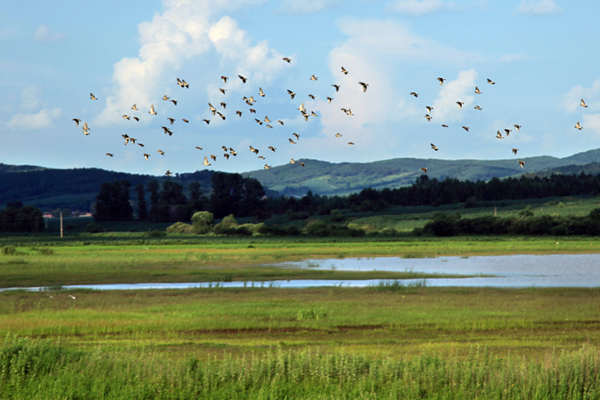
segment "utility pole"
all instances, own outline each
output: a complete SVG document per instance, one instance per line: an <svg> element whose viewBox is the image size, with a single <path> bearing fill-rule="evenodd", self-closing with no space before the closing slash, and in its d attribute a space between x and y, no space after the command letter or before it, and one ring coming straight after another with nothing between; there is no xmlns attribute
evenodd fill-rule
<svg viewBox="0 0 600 400"><path fill-rule="evenodd" d="M63 214L61 210L60 215L60 237L63 238Z"/></svg>

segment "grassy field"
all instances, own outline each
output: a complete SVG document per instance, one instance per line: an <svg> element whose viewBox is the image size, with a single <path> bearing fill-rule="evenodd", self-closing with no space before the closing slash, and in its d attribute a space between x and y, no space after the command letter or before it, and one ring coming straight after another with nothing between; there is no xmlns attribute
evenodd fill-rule
<svg viewBox="0 0 600 400"><path fill-rule="evenodd" d="M600 253L600 242L594 237L456 237L443 239L423 237L357 238L271 238L262 236L239 238L186 235L149 236L140 232L57 236L0 237L0 287L46 286L48 290L32 292L20 290L0 292L0 399L77 399L421 399L425 398L572 399L600 399L600 289L560 288L536 289L438 288L391 284L362 288L283 289L263 287L120 291L60 290L61 285L85 283L264 281L286 279L396 279L428 277L408 272L396 274L374 271L361 273L332 270L284 269L271 265L285 261L355 257L422 257L521 254Z"/></svg>
<svg viewBox="0 0 600 400"><path fill-rule="evenodd" d="M478 202L477 207L465 209L462 204L454 204L437 207L428 206L410 207L401 207L383 211L381 215L369 216L357 214L352 222L357 225L379 230L385 228L392 228L399 232L409 233L415 228L423 227L431 218L434 212L440 211L447 212L459 212L463 218L472 218L487 215L496 215L501 218L512 217L517 217L522 210L529 206L536 216L553 215L580 217L588 215L592 209L600 207L600 197L562 197L537 200L504 201L490 202Z"/></svg>
<svg viewBox="0 0 600 400"><path fill-rule="evenodd" d="M263 281L295 279L391 279L426 278L432 276L412 273L394 273L378 271L358 272L327 270L281 268L273 265L285 261L356 257L422 257L521 254L600 253L600 240L588 237L575 238L491 237L419 238L391 238L385 241L346 238L330 239L253 237L232 239L216 237L174 236L155 240L123 234L90 234L85 241L66 242L61 246L54 237L50 245L42 238L32 242L22 239L21 245L8 245L6 241L0 252L0 287L56 286L60 285L159 282Z"/></svg>
<svg viewBox="0 0 600 400"><path fill-rule="evenodd" d="M272 289L214 289L96 292L92 291L0 292L0 335L6 338L0 352L0 398L271 398L371 399L388 398L600 398L600 319L600 289L454 289L395 286L358 289L327 288L296 290Z"/></svg>

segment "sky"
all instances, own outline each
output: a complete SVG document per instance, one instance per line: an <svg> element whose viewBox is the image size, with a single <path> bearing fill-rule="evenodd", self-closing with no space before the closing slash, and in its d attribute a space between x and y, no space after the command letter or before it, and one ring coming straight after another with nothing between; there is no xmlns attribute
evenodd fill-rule
<svg viewBox="0 0 600 400"><path fill-rule="evenodd" d="M292 159L316 159L331 162L369 162L403 157L452 159L516 159L544 155L563 157L600 147L600 53L594 39L600 36L600 3L580 0L453 0L302 0L129 0L28 2L0 0L0 135L0 163L36 165L53 168L96 168L142 174L184 173L207 169L229 172L245 172L290 163ZM177 78L187 81L189 88L177 86ZM226 118L212 114L209 103ZM137 140L126 144L122 134ZM307 119L298 111L303 103ZM89 136L81 129L87 121ZM211 166L202 165L206 155ZM366 92L358 82L368 83ZM255 99L249 106L243 98ZM148 113L153 105L157 115Z"/></svg>

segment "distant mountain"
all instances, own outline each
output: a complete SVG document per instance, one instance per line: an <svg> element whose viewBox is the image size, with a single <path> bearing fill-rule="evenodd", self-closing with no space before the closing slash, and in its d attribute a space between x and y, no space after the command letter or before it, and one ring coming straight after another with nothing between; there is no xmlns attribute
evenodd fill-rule
<svg viewBox="0 0 600 400"><path fill-rule="evenodd" d="M287 195L304 195L308 190L321 195L346 195L370 187L378 189L410 185L422 174L421 167L428 167L428 177L442 179L448 177L464 180L488 180L494 177L504 177L524 174L542 176L548 176L553 173L574 174L582 172L596 174L600 173L600 148L562 158L547 156L498 160L451 160L402 158L366 163L333 163L310 159L298 160L305 163L305 168L298 163L272 167L271 169L246 172L241 175L258 179L265 188ZM72 210L88 211L97 194L102 183L127 179L133 187L139 183L146 185L152 180L163 181L168 178L109 171L96 168L56 169L26 165L21 166L0 164L0 207L4 207L7 201L19 200L46 210L58 208L68 208ZM178 174L170 179L181 184L186 188L194 180L199 181L204 192L211 191L210 181L213 171L204 170L191 173ZM520 168L517 160L525 160L525 169Z"/></svg>
<svg viewBox="0 0 600 400"><path fill-rule="evenodd" d="M19 200L28 205L33 205L44 210L60 208L68 208L72 210L88 211L91 203L95 200L101 185L106 182L113 182L117 180L129 180L133 189L139 182L145 185L152 180L163 181L168 178L111 171L96 168L54 169L35 166L19 166L0 164L0 207L4 207L7 201ZM186 189L190 182L196 180L201 183L201 189L207 193L210 189L210 179L213 171L198 171L194 173L178 174L170 179L182 184Z"/></svg>
<svg viewBox="0 0 600 400"><path fill-rule="evenodd" d="M367 163L332 163L310 159L300 160L306 164L303 168L297 163L274 167L268 170L251 171L242 175L256 178L266 187L286 195L303 194L308 190L323 195L346 195L370 187L378 189L399 187L412 184L418 176L422 175L421 167L428 168L428 177L442 179L448 177L464 180L488 180L494 177L505 177L569 166L574 173L578 173L581 165L600 161L600 148L562 158L547 156L520 158L516 156L512 159L496 160L452 160L401 158ZM520 168L517 160L525 160L525 168Z"/></svg>

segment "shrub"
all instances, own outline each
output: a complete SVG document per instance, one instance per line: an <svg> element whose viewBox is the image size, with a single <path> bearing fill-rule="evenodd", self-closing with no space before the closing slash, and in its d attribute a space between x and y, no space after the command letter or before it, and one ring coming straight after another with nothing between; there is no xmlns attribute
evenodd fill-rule
<svg viewBox="0 0 600 400"><path fill-rule="evenodd" d="M194 227L190 224L189 224L182 222L177 222L172 225L166 228L166 233L194 233Z"/></svg>
<svg viewBox="0 0 600 400"><path fill-rule="evenodd" d="M164 237L166 236L166 232L163 231L153 230L151 231L146 232L145 236L153 238L157 238Z"/></svg>
<svg viewBox="0 0 600 400"><path fill-rule="evenodd" d="M214 219L214 215L212 213L205 211L201 211L194 213L191 219L192 220L193 232L197 234L205 234L209 232L212 228L213 223Z"/></svg>

